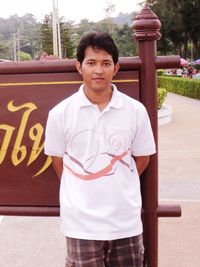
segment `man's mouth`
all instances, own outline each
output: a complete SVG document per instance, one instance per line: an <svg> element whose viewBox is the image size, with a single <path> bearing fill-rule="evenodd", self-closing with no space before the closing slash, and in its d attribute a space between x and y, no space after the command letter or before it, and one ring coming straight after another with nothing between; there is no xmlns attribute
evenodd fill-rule
<svg viewBox="0 0 200 267"><path fill-rule="evenodd" d="M104 78L98 77L94 78L93 79L93 80L99 82L104 81Z"/></svg>

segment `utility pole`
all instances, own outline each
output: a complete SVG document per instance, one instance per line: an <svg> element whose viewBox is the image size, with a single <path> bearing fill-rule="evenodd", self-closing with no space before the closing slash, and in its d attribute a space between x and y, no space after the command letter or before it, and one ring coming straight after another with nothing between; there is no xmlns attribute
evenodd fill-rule
<svg viewBox="0 0 200 267"><path fill-rule="evenodd" d="M17 32L13 34L13 60L16 61L20 61L20 52L19 54L20 50L20 42L19 31L19 27Z"/></svg>
<svg viewBox="0 0 200 267"><path fill-rule="evenodd" d="M17 49L16 38L16 33L14 33L13 36L13 60L16 61L17 61L17 51L16 53Z"/></svg>
<svg viewBox="0 0 200 267"><path fill-rule="evenodd" d="M53 0L53 6L52 19L53 37L53 52L54 56L56 56L60 58L62 58L61 51L61 46L60 29L59 17L58 8L58 0Z"/></svg>
<svg viewBox="0 0 200 267"><path fill-rule="evenodd" d="M18 27L17 36L17 58L19 62L20 60L20 40L19 33L19 29Z"/></svg>

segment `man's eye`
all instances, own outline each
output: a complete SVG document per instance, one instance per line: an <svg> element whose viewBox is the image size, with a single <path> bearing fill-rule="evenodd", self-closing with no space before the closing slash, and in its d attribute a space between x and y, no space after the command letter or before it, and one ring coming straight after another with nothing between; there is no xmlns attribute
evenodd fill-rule
<svg viewBox="0 0 200 267"><path fill-rule="evenodd" d="M95 63L93 62L87 62L87 65L92 66L94 66Z"/></svg>
<svg viewBox="0 0 200 267"><path fill-rule="evenodd" d="M104 63L104 66L107 67L111 66L111 63Z"/></svg>

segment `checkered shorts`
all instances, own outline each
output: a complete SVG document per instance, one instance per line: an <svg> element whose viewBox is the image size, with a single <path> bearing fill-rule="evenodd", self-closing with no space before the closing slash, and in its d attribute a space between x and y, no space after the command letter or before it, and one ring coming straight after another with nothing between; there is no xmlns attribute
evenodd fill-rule
<svg viewBox="0 0 200 267"><path fill-rule="evenodd" d="M67 250L66 267L143 267L143 256L144 252L142 235L138 236L110 241L97 241L77 239L67 237Z"/></svg>

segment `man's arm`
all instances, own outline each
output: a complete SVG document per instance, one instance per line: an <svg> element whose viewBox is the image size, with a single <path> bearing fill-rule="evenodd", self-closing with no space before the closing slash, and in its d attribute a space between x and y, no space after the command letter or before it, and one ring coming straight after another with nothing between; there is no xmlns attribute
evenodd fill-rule
<svg viewBox="0 0 200 267"><path fill-rule="evenodd" d="M62 174L63 170L63 158L61 157L52 156L52 164L55 171L59 179L61 179Z"/></svg>
<svg viewBox="0 0 200 267"><path fill-rule="evenodd" d="M150 158L150 156L137 156L139 157L134 156L133 158L134 158L136 165L139 176L141 175L148 165Z"/></svg>

